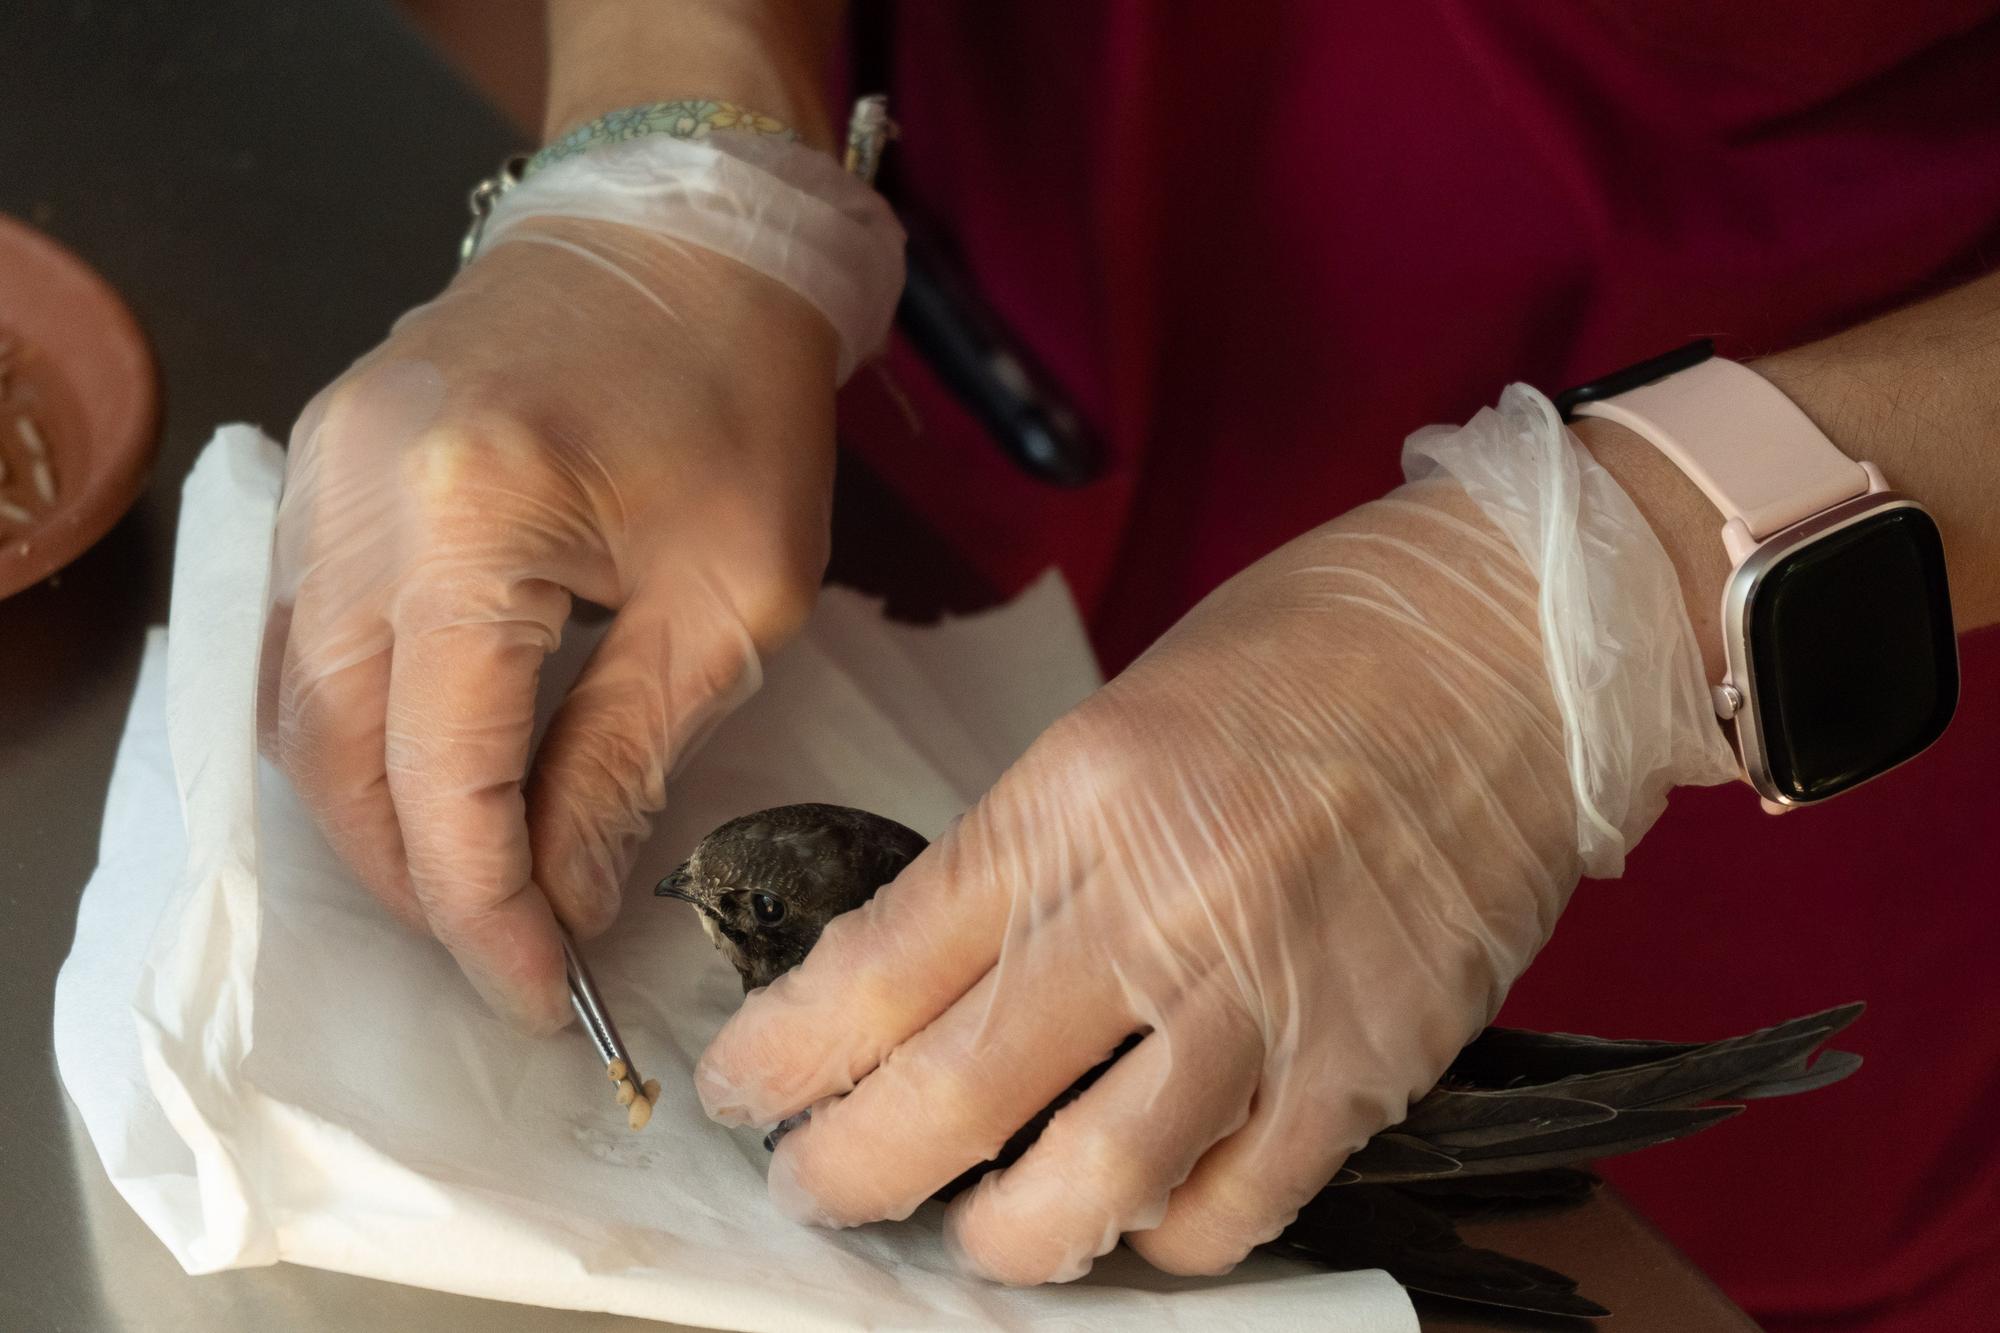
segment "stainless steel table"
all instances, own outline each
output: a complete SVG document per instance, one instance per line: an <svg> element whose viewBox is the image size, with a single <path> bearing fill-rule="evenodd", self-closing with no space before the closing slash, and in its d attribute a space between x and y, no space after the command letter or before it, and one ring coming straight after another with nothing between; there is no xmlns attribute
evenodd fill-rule
<svg viewBox="0 0 2000 1333"><path fill-rule="evenodd" d="M516 146L513 135L381 0L8 0L0 19L0 210L27 218L75 248L126 294L156 347L166 403L161 453L150 491L107 539L55 579L0 603L0 906L8 965L0 973L0 1180L0 1328L30 1330L477 1329L481 1332L658 1327L640 1321L502 1305L288 1266L188 1279L112 1190L57 1081L49 1036L53 982L73 930L76 894L92 870L101 803L146 624L164 621L179 482L215 423L248 418L280 434L309 395L448 277L467 186ZM1560 1217L1485 1227L1483 1236L1582 1276L1589 1291L1625 1311L1616 1328L1745 1328L1728 1303L1622 1203L1609 1197ZM839 526L868 531L887 504L880 487L846 471L839 508L870 520ZM1429 1328L1521 1327L1521 1323L1426 1307ZM846 558L863 576L888 566L858 550ZM920 562L933 581L944 563Z"/></svg>

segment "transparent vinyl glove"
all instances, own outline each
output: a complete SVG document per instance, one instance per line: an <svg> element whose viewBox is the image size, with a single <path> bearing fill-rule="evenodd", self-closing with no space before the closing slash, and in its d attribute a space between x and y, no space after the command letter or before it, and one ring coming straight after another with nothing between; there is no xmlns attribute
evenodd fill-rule
<svg viewBox="0 0 2000 1333"><path fill-rule="evenodd" d="M263 662L265 741L341 856L388 909L441 940L494 1008L528 1031L551 1030L569 1016L557 923L588 937L612 920L630 851L666 799L665 775L702 729L758 686L760 658L804 620L827 556L836 377L885 330L900 279L900 231L880 201L822 157L796 145L758 145L764 167L748 167L711 146L658 138L552 167L506 197L475 262L309 405L293 431L275 549L274 596ZM557 643L575 597L615 609L612 624L529 761L539 665ZM800 278L829 253L816 237L874 253L874 285L823 273L817 286ZM776 168L841 195L845 214ZM830 310L822 299L829 284L848 304Z"/></svg>
<svg viewBox="0 0 2000 1333"><path fill-rule="evenodd" d="M1512 391L1502 410L1412 447L1413 482L1290 543L1210 595L1135 664L1049 730L953 828L862 909L835 919L802 965L750 997L704 1055L697 1082L709 1113L726 1122L770 1124L810 1108L812 1116L778 1142L769 1177L773 1199L792 1217L834 1227L899 1217L980 1161L1130 1036L1140 1040L1051 1122L1022 1158L951 1201L946 1237L970 1270L1011 1284L1073 1279L1122 1238L1152 1263L1176 1273L1220 1273L1277 1233L1365 1139L1398 1120L1485 1022L1545 941L1584 870L1611 873L1677 781L1716 781L1729 770L1670 563L1637 512L1531 391ZM1621 596L1576 607L1547 594L1571 559L1596 562ZM1569 516L1514 542L1514 520L1568 484Z"/></svg>

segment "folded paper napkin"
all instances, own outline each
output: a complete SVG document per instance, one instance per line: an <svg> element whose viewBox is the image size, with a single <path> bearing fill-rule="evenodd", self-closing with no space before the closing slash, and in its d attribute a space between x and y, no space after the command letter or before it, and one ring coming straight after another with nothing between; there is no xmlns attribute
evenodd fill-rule
<svg viewBox="0 0 2000 1333"><path fill-rule="evenodd" d="M518 1037L487 1015L439 947L395 925L344 872L281 777L256 757L254 701L265 580L283 456L253 428L228 427L207 447L186 485L169 629L150 638L108 795L98 868L82 896L75 944L58 980L55 1034L60 1073L118 1190L191 1274L282 1260L485 1297L743 1330L1057 1325L1089 1329L1288 1327L1415 1330L1408 1299L1383 1273L1332 1274L1261 1256L1219 1282L1166 1279L1121 1252L1071 1286L1012 1291L958 1275L940 1243L935 1205L904 1223L830 1234L786 1222L766 1202L764 1150L753 1132L725 1130L702 1117L689 1080L696 1056L741 996L689 913L644 891L711 826L752 808L811 799L862 805L935 835L1055 716L1096 684L1095 668L1066 590L1051 577L1002 610L924 630L891 625L862 597L830 590L800 640L769 663L764 687L674 778L668 815L637 861L621 921L586 952L637 1062L663 1089L650 1127L630 1133L590 1044L573 1031L540 1041ZM593 635L572 632L544 675L551 696L572 679Z"/></svg>

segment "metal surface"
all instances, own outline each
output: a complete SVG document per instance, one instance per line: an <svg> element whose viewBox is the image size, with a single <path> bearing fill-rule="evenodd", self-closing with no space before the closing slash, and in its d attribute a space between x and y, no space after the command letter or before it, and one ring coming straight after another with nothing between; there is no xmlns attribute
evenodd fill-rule
<svg viewBox="0 0 2000 1333"><path fill-rule="evenodd" d="M853 106L847 128L843 158L844 169L855 175L865 183L873 184L879 172L882 156L888 142L899 134L899 128L889 116L887 95L879 93L870 93L857 99Z"/></svg>
<svg viewBox="0 0 2000 1333"><path fill-rule="evenodd" d="M458 261L460 267L467 265L476 257L489 216L500 198L522 180L529 159L528 155L518 153L509 156L496 172L473 187L467 200L471 220L459 244Z"/></svg>
<svg viewBox="0 0 2000 1333"><path fill-rule="evenodd" d="M165 389L164 441L150 490L106 539L55 579L0 603L0 905L9 964L0 973L0 1329L60 1333L124 1330L477 1330L482 1333L660 1328L642 1321L498 1304L284 1265L189 1279L111 1188L57 1081L50 1039L53 981L73 931L76 896L91 872L106 782L148 624L164 621L179 481L216 423L249 419L281 435L310 395L450 276L467 186L518 144L382 2L352 0L12 0L0 7L0 209L28 219L74 248L123 291L155 344ZM1611 1328L1744 1326L1698 1274L1613 1199L1503 1235L1516 1251L1564 1267L1624 1315ZM851 513L887 514L879 485L844 468L840 503ZM949 558L914 560L905 544L879 565L907 584L946 566ZM1426 1311L1432 1328L1521 1327L1464 1313ZM869 584L868 550L851 544L842 559ZM892 531L875 515L860 530Z"/></svg>
<svg viewBox="0 0 2000 1333"><path fill-rule="evenodd" d="M565 932L563 941L567 978L573 1006L583 1033L592 1043L608 1069L617 1064L623 1071L618 1077L630 1080L634 1088L644 1088L644 1077L630 1055L584 961L573 940Z"/></svg>

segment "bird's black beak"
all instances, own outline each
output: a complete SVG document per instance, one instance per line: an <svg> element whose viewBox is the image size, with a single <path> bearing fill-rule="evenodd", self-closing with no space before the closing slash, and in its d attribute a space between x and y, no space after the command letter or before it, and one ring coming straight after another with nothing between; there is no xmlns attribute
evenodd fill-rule
<svg viewBox="0 0 2000 1333"><path fill-rule="evenodd" d="M702 906L694 894L686 887L689 879L687 863L684 862L656 885L655 895L676 898L696 906Z"/></svg>

